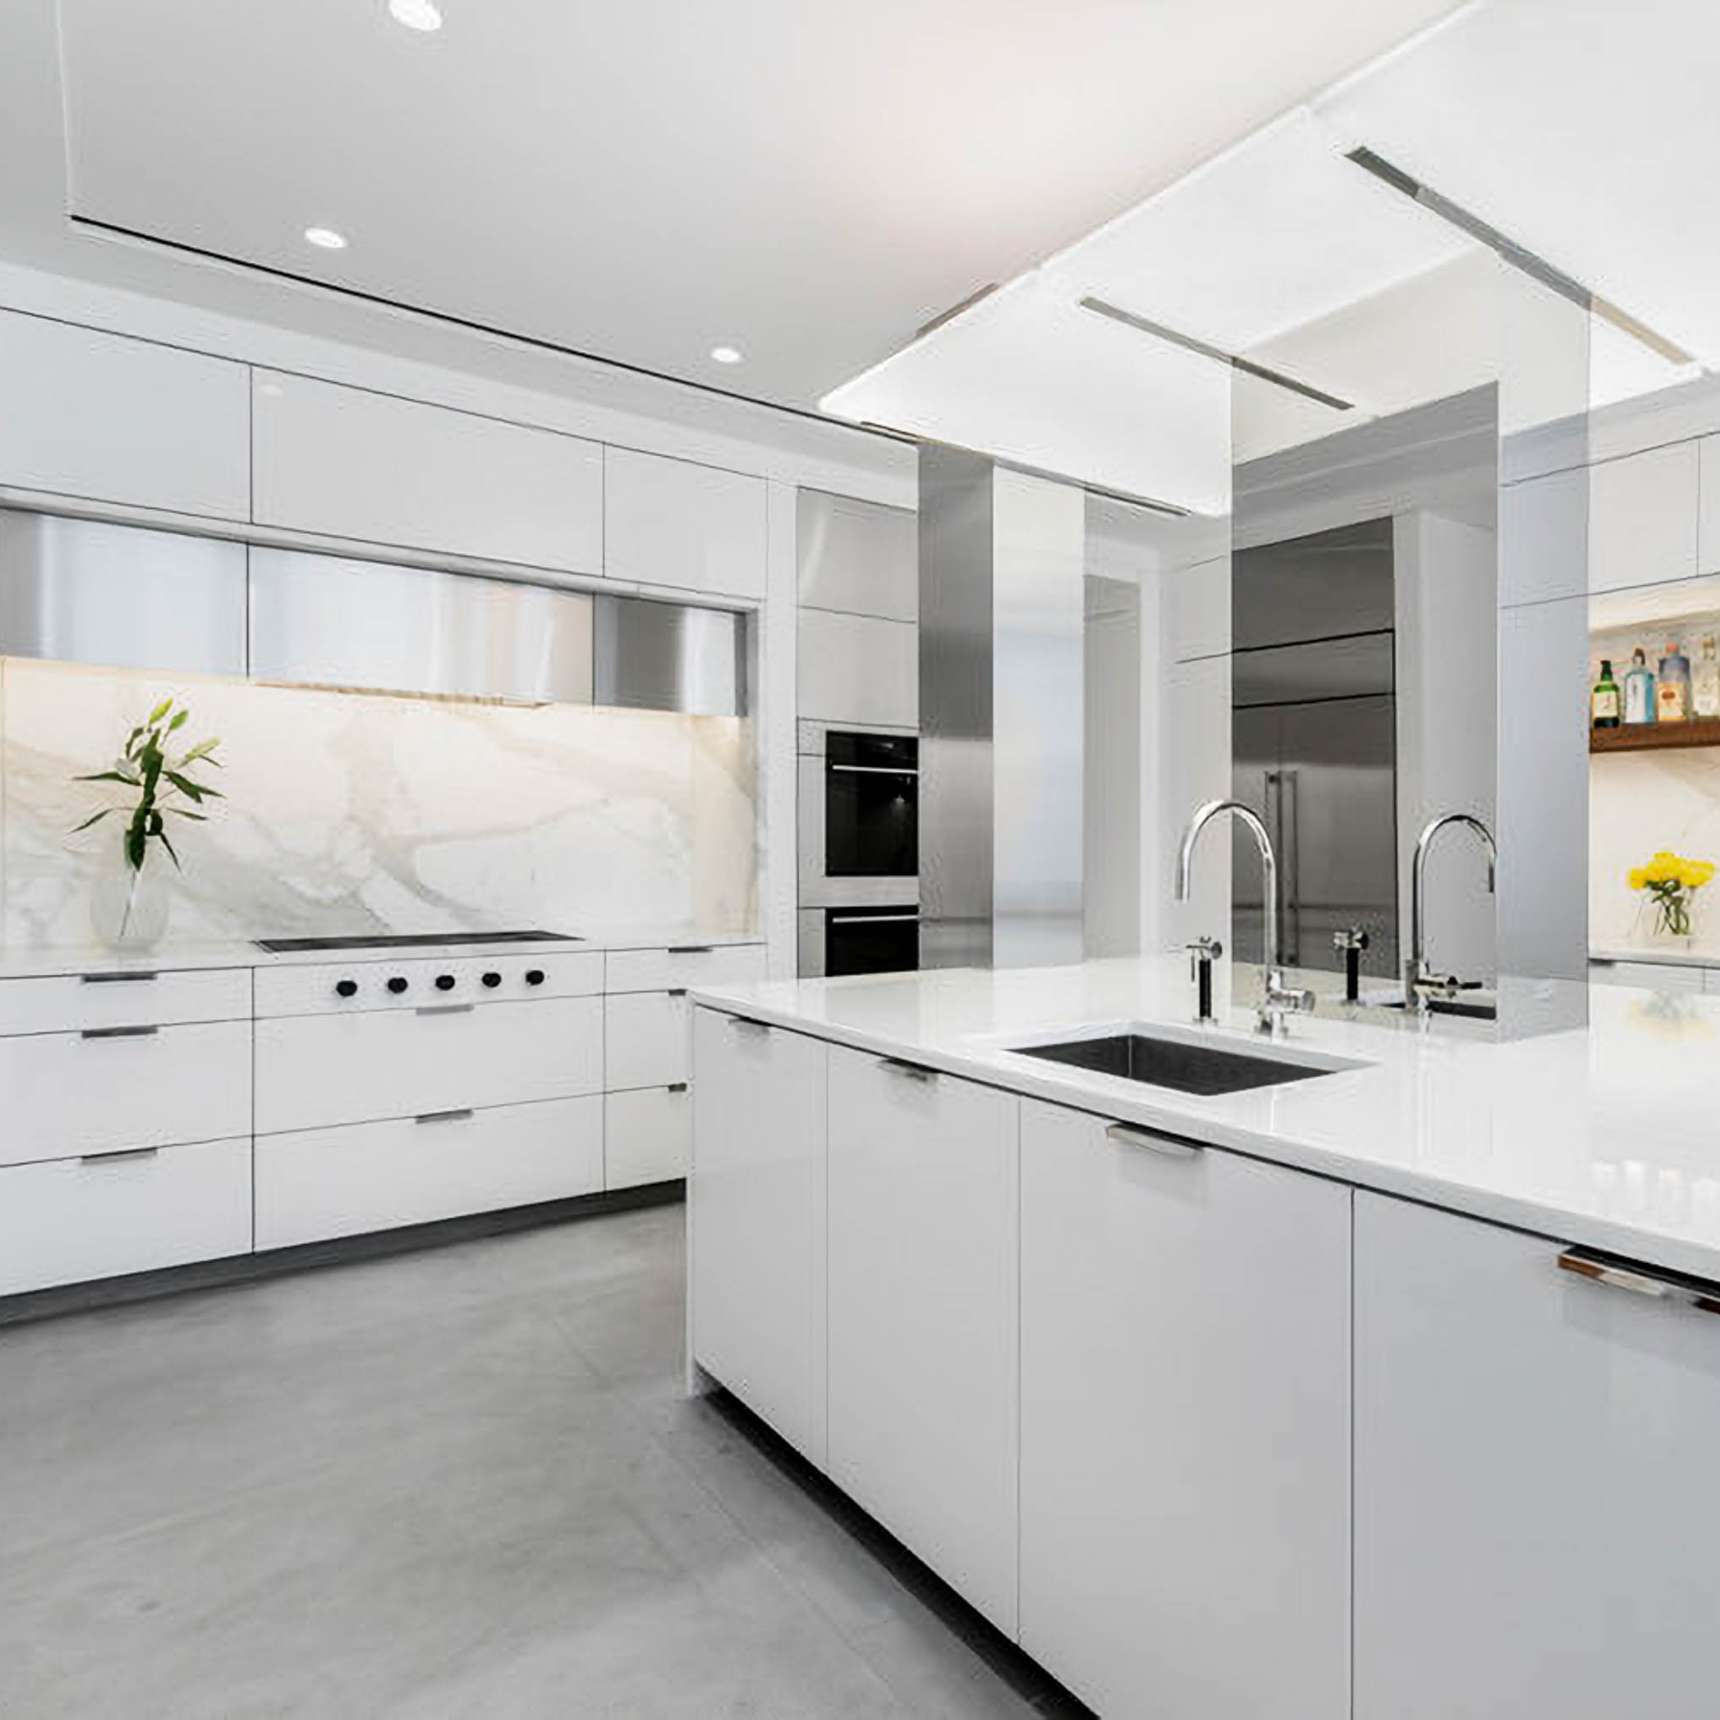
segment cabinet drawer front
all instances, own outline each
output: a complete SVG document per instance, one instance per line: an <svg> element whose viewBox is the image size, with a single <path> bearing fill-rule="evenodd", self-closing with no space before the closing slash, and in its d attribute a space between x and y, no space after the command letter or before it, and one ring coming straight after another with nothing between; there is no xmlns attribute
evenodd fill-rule
<svg viewBox="0 0 1720 1720"><path fill-rule="evenodd" d="M261 1020L256 1024L257 1133L319 1128L345 1123L407 1117L437 1111L571 1097L601 1091L601 999L596 997L411 1011L399 1010Z"/></svg>
<svg viewBox="0 0 1720 1720"><path fill-rule="evenodd" d="M689 1056L687 1004L686 997L663 992L616 995L605 999L605 1090L659 1087L688 1080Z"/></svg>
<svg viewBox="0 0 1720 1720"><path fill-rule="evenodd" d="M343 537L592 574L602 573L602 445L554 432L306 378L258 371L254 382L256 522Z"/></svg>
<svg viewBox="0 0 1720 1720"><path fill-rule="evenodd" d="M251 1247L251 1149L249 1137L173 1147L134 1155L17 1165L0 1170L0 1295L246 1253Z"/></svg>
<svg viewBox="0 0 1720 1720"><path fill-rule="evenodd" d="M117 1149L156 1147L249 1134L251 1126L250 1024L233 1022L112 1031L92 1030L94 1037L71 1034L33 1035L0 1040L0 1091L7 1099L0 1131L0 1164L59 1159Z"/></svg>
<svg viewBox="0 0 1720 1720"><path fill-rule="evenodd" d="M250 508L247 369L242 364L12 312L0 312L0 375L6 378L6 410L0 414L0 481L7 485L200 515L245 521Z"/></svg>
<svg viewBox="0 0 1720 1720"><path fill-rule="evenodd" d="M259 1141L256 1150L256 1246L261 1250L578 1195L599 1190L603 1176L602 1099L589 1098L507 1106L423 1122L391 1121L276 1135Z"/></svg>
<svg viewBox="0 0 1720 1720"><path fill-rule="evenodd" d="M604 570L611 578L688 588L735 596L763 597L767 554L766 484L761 478L621 448L605 448Z"/></svg>
<svg viewBox="0 0 1720 1720"><path fill-rule="evenodd" d="M1017 1587L1018 1101L1011 1095L947 1076L920 1077L866 1054L832 1047L829 1059L828 1268L828 1466L831 1477L1009 1635L1015 1632Z"/></svg>
<svg viewBox="0 0 1720 1720"><path fill-rule="evenodd" d="M613 1189L643 1185L685 1177L690 1163L692 1105L690 1089L657 1088L610 1094L605 1098L604 1152L605 1188Z"/></svg>
<svg viewBox="0 0 1720 1720"><path fill-rule="evenodd" d="M168 1025L197 1022L248 1021L251 1011L250 969L153 973L127 970L0 981L0 1035L53 1033L136 1025Z"/></svg>
<svg viewBox="0 0 1720 1720"><path fill-rule="evenodd" d="M259 1018L304 1014L353 1013L379 1009L406 1010L462 1002L500 1002L594 995L603 990L603 955L597 951L571 954L462 956L377 960L372 956L345 961L258 969L256 976L256 1013ZM355 988L349 996L338 989L349 982ZM404 989L390 989L390 981L405 981Z"/></svg>
<svg viewBox="0 0 1720 1720"><path fill-rule="evenodd" d="M702 985L723 985L747 983L767 977L766 951L762 944L701 945L689 944L661 948L611 951L607 957L606 990L612 993L662 990Z"/></svg>

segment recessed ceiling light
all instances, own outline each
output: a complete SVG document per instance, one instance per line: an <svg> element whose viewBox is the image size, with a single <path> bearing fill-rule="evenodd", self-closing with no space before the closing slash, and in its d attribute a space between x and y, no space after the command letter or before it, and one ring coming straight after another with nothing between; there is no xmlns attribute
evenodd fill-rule
<svg viewBox="0 0 1720 1720"><path fill-rule="evenodd" d="M423 32L431 32L440 28L443 22L442 13L433 0L389 0L389 12L397 22L408 28Z"/></svg>
<svg viewBox="0 0 1720 1720"><path fill-rule="evenodd" d="M741 362L743 354L738 349L729 345L717 345L710 350L710 358L716 362L727 365L732 365Z"/></svg>
<svg viewBox="0 0 1720 1720"><path fill-rule="evenodd" d="M346 248L348 242L344 235L336 230L323 226L313 226L305 229L303 237L311 245L319 248L331 250L341 250Z"/></svg>

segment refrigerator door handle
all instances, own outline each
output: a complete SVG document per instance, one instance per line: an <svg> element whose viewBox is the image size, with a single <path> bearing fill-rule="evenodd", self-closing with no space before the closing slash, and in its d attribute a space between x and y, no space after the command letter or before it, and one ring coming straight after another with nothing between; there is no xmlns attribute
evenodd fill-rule
<svg viewBox="0 0 1720 1720"><path fill-rule="evenodd" d="M1285 966L1300 966L1301 901L1300 892L1299 770L1287 767L1277 773L1280 780L1276 842L1281 880L1283 920L1281 946Z"/></svg>

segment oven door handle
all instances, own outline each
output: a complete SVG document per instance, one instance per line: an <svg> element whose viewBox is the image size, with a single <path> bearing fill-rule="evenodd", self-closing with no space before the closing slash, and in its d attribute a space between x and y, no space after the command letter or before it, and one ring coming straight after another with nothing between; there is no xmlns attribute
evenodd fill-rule
<svg viewBox="0 0 1720 1720"><path fill-rule="evenodd" d="M860 774L875 774L906 777L917 777L919 773L918 767L874 766L839 763L828 763L827 770L833 773Z"/></svg>
<svg viewBox="0 0 1720 1720"><path fill-rule="evenodd" d="M853 914L844 915L830 914L827 921L828 925L874 925L900 923L918 923L921 917L918 913L900 913L875 915Z"/></svg>

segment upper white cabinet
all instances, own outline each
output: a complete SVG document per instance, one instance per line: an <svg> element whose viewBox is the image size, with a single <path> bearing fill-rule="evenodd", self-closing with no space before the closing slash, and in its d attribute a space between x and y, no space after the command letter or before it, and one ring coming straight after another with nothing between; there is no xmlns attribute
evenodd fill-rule
<svg viewBox="0 0 1720 1720"><path fill-rule="evenodd" d="M1226 1153L1203 1151L1063 1108L1023 1100L1021 1126L1021 1644L1100 1713L1215 1720L1272 1715L1324 1720L1348 1713L1350 1192L1347 1187Z"/></svg>
<svg viewBox="0 0 1720 1720"><path fill-rule="evenodd" d="M1229 653L1232 645L1232 600L1230 560L1228 554L1167 572L1163 577L1163 613L1167 656L1171 662L1182 662Z"/></svg>
<svg viewBox="0 0 1720 1720"><path fill-rule="evenodd" d="M810 489L800 489L797 502L797 568L798 602L805 606L910 622L918 620L918 522L915 512Z"/></svg>
<svg viewBox="0 0 1720 1720"><path fill-rule="evenodd" d="M1698 444L1688 441L1597 464L1589 470L1589 589L1604 590L1690 578L1698 572Z"/></svg>
<svg viewBox="0 0 1720 1720"><path fill-rule="evenodd" d="M818 1041L700 1007L694 1026L695 1166L690 1185L691 1353L696 1361L813 1461L822 1461L825 1449L825 1302L826 1046Z"/></svg>
<svg viewBox="0 0 1720 1720"><path fill-rule="evenodd" d="M764 479L627 449L604 448L604 572L614 578L738 597L762 598L765 591L767 554L766 487Z"/></svg>
<svg viewBox="0 0 1720 1720"><path fill-rule="evenodd" d="M829 1070L828 1470L832 1478L1007 1634L1016 1630L1018 1251L1018 1102L1012 1094L842 1048L831 1048Z"/></svg>
<svg viewBox="0 0 1720 1720"><path fill-rule="evenodd" d="M1655 1296L1652 1272L1635 1290L1595 1283L1560 1269L1561 1244L1361 1192L1355 1198L1355 1717L1363 1720L1705 1720L1714 1713L1713 1650L1720 1612L1711 1551L1720 1532L1720 1496L1712 1482L1713 1454L1720 1442L1720 1319L1675 1295Z"/></svg>
<svg viewBox="0 0 1720 1720"><path fill-rule="evenodd" d="M562 434L298 376L258 370L254 385L255 522L383 545L483 558L585 574L599 574L603 563L602 445Z"/></svg>
<svg viewBox="0 0 1720 1720"><path fill-rule="evenodd" d="M798 622L797 679L797 715L803 719L871 726L916 728L919 720L918 627L913 623L801 607Z"/></svg>
<svg viewBox="0 0 1720 1720"><path fill-rule="evenodd" d="M116 503L243 521L250 511L247 367L240 364L22 314L0 310L0 484Z"/></svg>
<svg viewBox="0 0 1720 1720"><path fill-rule="evenodd" d="M1705 574L1720 573L1720 434L1703 438L1699 444L1699 571Z"/></svg>

